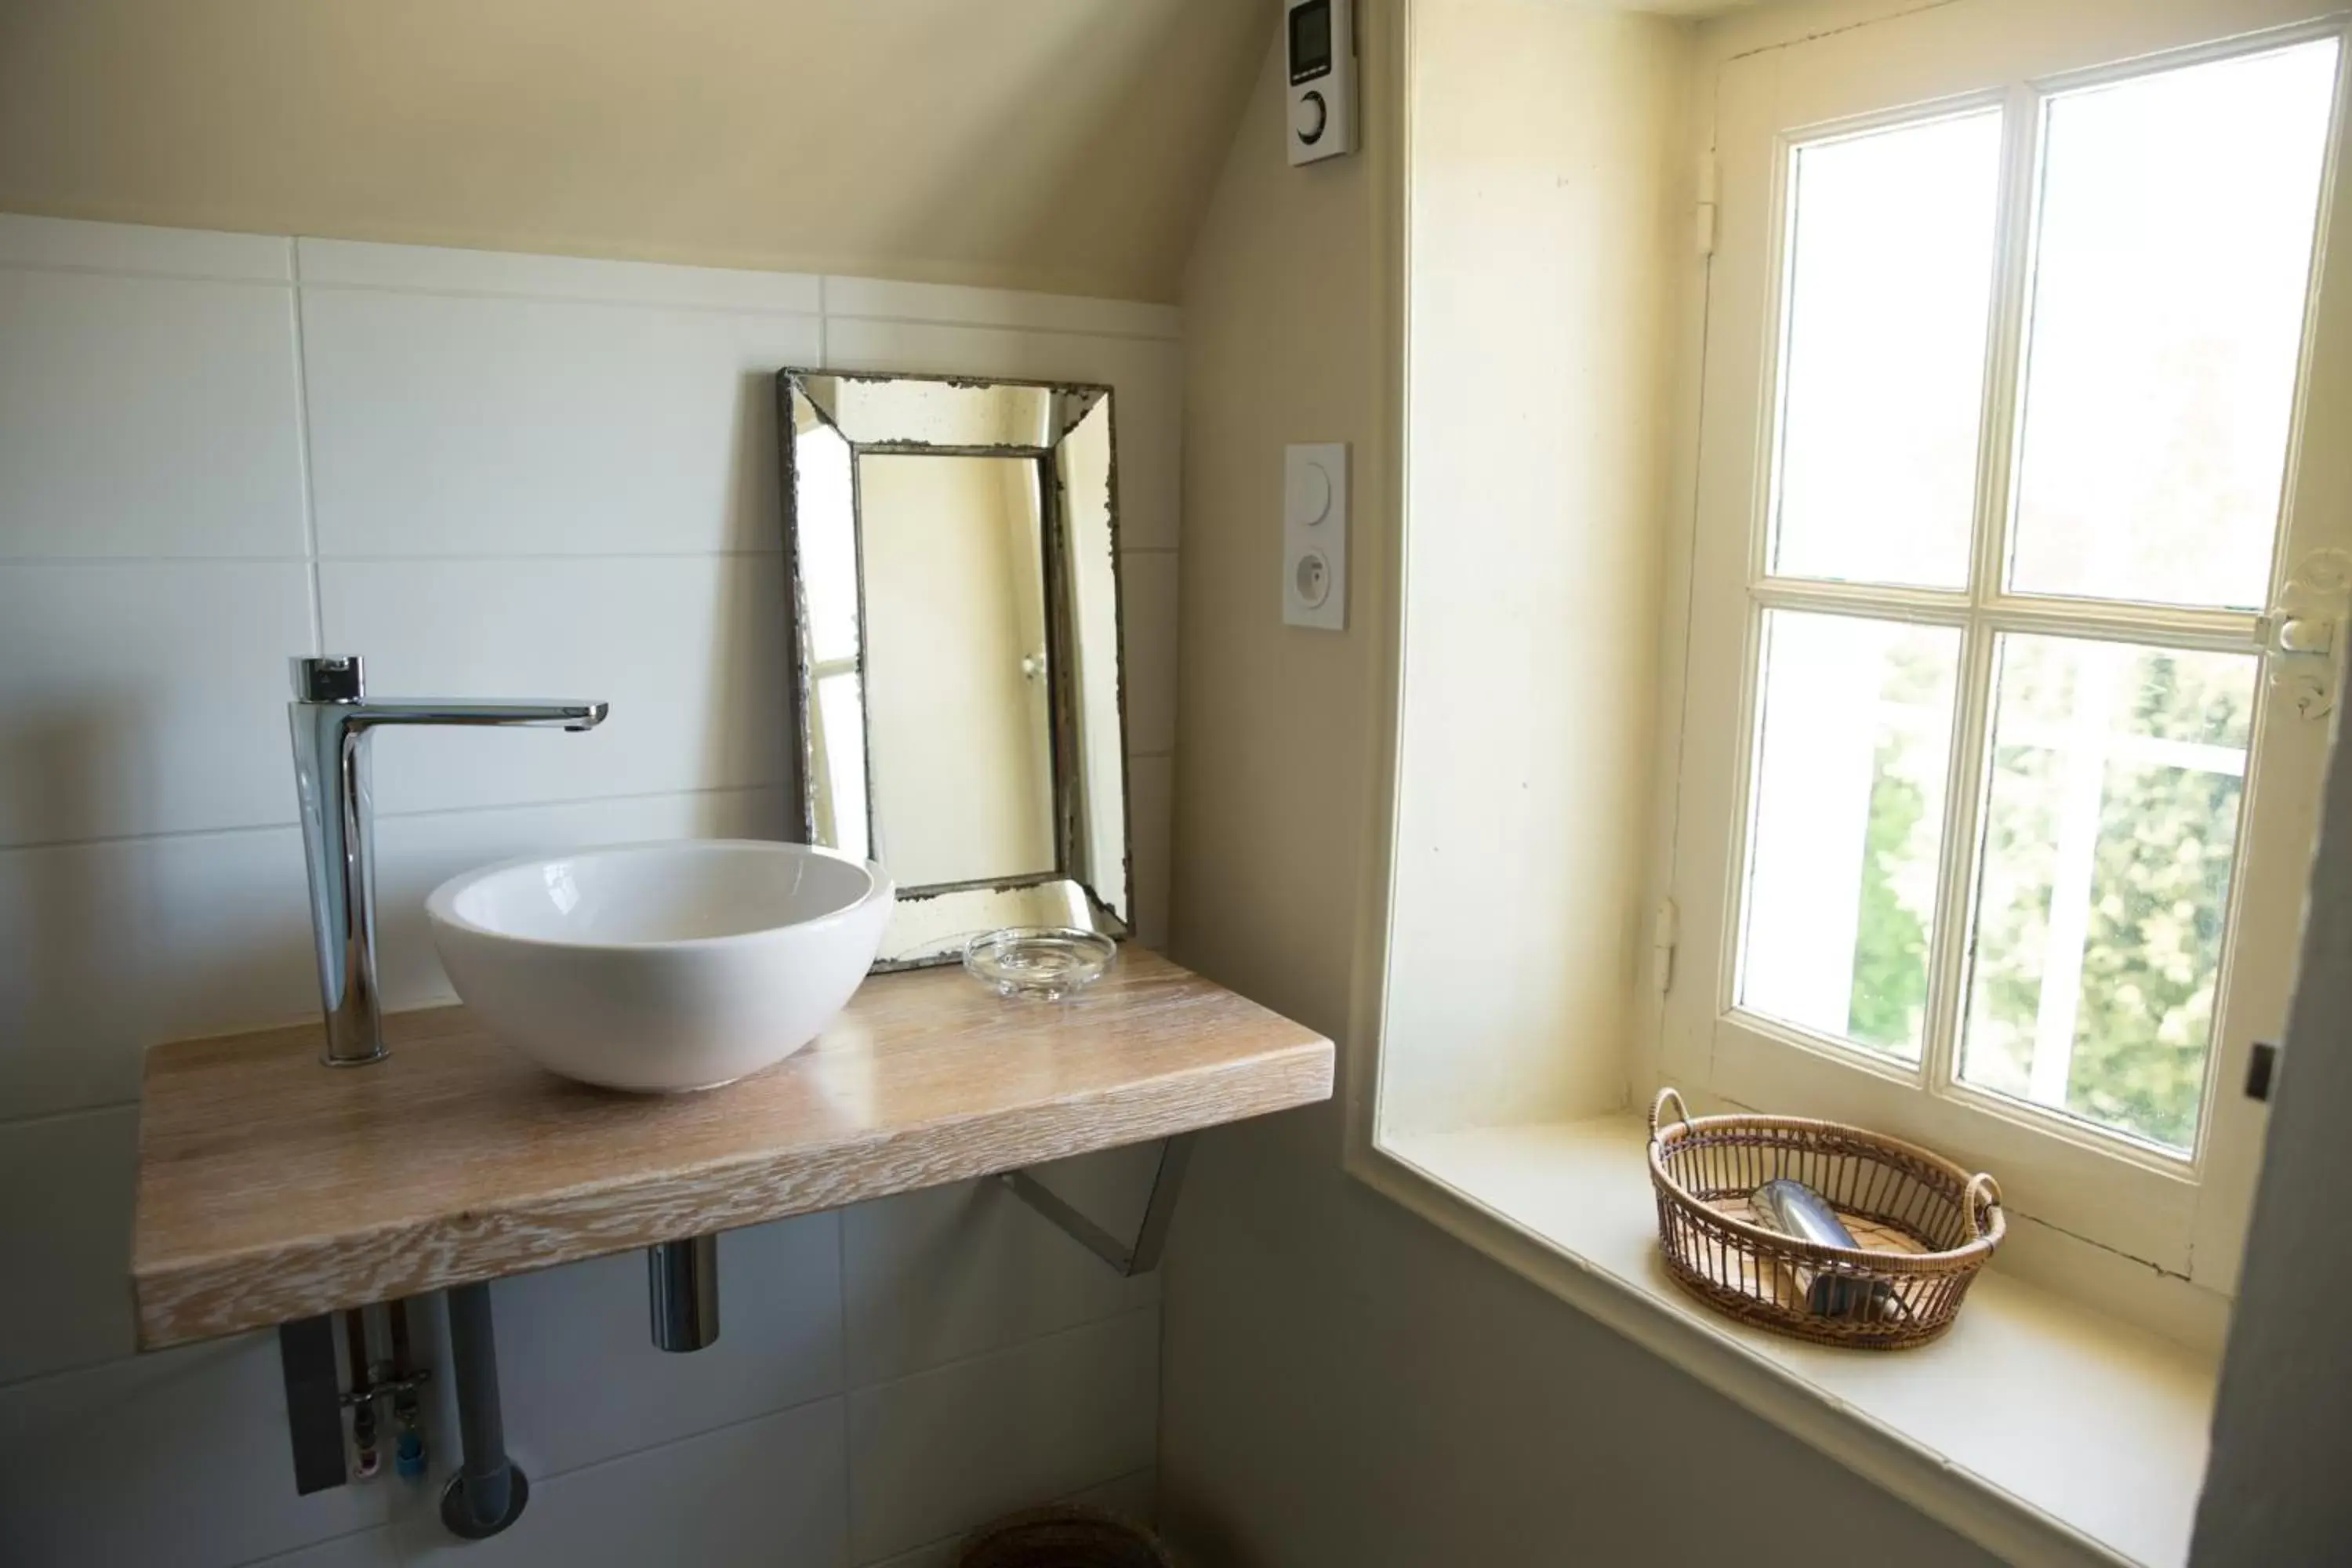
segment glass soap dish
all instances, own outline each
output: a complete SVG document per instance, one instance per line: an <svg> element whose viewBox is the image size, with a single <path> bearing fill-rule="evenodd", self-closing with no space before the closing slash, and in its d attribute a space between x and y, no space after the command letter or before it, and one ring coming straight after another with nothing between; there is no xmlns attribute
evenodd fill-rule
<svg viewBox="0 0 2352 1568"><path fill-rule="evenodd" d="M1114 941L1100 933L1072 928L1008 928L977 935L966 942L962 962L966 972L1004 997L1046 1001L1062 999L1097 980L1110 968L1118 952Z"/></svg>

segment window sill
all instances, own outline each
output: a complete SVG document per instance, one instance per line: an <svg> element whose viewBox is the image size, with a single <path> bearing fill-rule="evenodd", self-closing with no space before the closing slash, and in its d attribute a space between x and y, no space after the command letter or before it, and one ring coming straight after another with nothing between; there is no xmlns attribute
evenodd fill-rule
<svg viewBox="0 0 2352 1568"><path fill-rule="evenodd" d="M1630 1114L1583 1121L1398 1137L1357 1160L1360 1174L1428 1218L2007 1561L2030 1564L2139 1564L2163 1568L2185 1563L2206 1458L2216 1361L1991 1269L1979 1279L1953 1331L1931 1346L1902 1352L1843 1352L1769 1335L1712 1314L1672 1283L1658 1258L1642 1120Z"/></svg>

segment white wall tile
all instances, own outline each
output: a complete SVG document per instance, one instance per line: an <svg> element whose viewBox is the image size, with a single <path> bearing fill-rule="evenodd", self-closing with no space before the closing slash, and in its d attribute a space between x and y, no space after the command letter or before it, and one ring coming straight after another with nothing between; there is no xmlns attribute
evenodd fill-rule
<svg viewBox="0 0 2352 1568"><path fill-rule="evenodd" d="M1181 312L1175 306L1158 303L828 275L824 280L824 310L830 318L866 318L947 324L1034 329L1097 334L1174 339L1180 331Z"/></svg>
<svg viewBox="0 0 2352 1568"><path fill-rule="evenodd" d="M383 1522L394 1498L389 1487L345 1487L300 1498L293 1486L278 1338L265 1332L133 1358L0 1388L0 1563L47 1565L171 1563L175 1568L222 1568L337 1537Z"/></svg>
<svg viewBox="0 0 2352 1568"><path fill-rule="evenodd" d="M1157 1401L1158 1312L1154 1307L852 1394L850 1416L852 1542L859 1560L890 1555L955 1533L992 1517L1146 1467L1151 1462Z"/></svg>
<svg viewBox="0 0 2352 1568"><path fill-rule="evenodd" d="M394 1532L390 1527L379 1527L252 1562L245 1568L400 1568Z"/></svg>
<svg viewBox="0 0 2352 1568"><path fill-rule="evenodd" d="M319 1001L299 832L288 828L0 851L0 1117L28 1116L135 1100L144 1047L161 1041L296 1021L316 1015Z"/></svg>
<svg viewBox="0 0 2352 1568"><path fill-rule="evenodd" d="M845 1563L843 1419L838 1401L826 1400L531 1483L531 1497L522 1518L504 1533L477 1543L456 1541L423 1511L404 1516L400 1530L404 1561L415 1568L581 1568L593 1564L692 1565L697 1568L835 1568Z"/></svg>
<svg viewBox="0 0 2352 1568"><path fill-rule="evenodd" d="M639 1250L499 1281L493 1288L504 1417L509 1448L533 1476L551 1475L840 1393L841 1292L838 1216L829 1213L725 1233L719 1239L720 1332L717 1342L693 1354L665 1353L650 1342L646 1255Z"/></svg>
<svg viewBox="0 0 2352 1568"><path fill-rule="evenodd" d="M1156 1413L1157 1279L1124 1281L1025 1207L970 1185L726 1237L721 1341L694 1358L651 1350L638 1253L499 1286L509 1432L535 1478L530 1513L498 1542L460 1547L441 1532L426 1489L380 1482L299 1500L292 1491L274 1337L110 1361L131 1332L124 1271L140 1053L154 1040L310 1018L318 1003L285 725L286 658L314 648L288 240L0 217L1 549L0 650L0 1190L58 1194L0 1213L0 1248L29 1265L0 1288L0 1562L232 1563L383 1568L397 1552L450 1563L649 1561L846 1563L853 1447L864 1560L946 1542L992 1514L1150 1467ZM300 243L325 645L366 655L380 693L604 697L615 718L595 735L392 732L375 742L386 990L397 1005L446 995L420 915L429 888L468 865L579 843L783 833L783 618L770 373L817 354L814 279L307 241ZM1166 308L829 279L840 363L1107 382L1117 387L1124 542L1174 544L1181 360ZM1154 1149L1057 1167L1048 1178L1114 1231L1133 1227ZM1133 763L1142 921L1164 922L1165 758ZM1133 682L1174 662L1145 625Z"/></svg>
<svg viewBox="0 0 2352 1568"><path fill-rule="evenodd" d="M131 1247L137 1123L135 1110L122 1107L87 1113L0 1125L0 1254L12 1261L0 1277L0 1384L127 1354L135 1347L127 1266Z"/></svg>
<svg viewBox="0 0 2352 1568"><path fill-rule="evenodd" d="M1155 1473L1152 1469L1143 1468L1076 1492L1066 1500L1074 1505L1102 1510L1133 1523L1149 1527L1154 1519L1156 1504Z"/></svg>
<svg viewBox="0 0 2352 1568"><path fill-rule="evenodd" d="M424 901L441 882L466 870L504 859L593 846L695 837L784 838L789 818L785 790L772 787L503 808L379 817L377 830L380 985L387 1007L394 1010L441 1004L455 999L433 947Z"/></svg>
<svg viewBox="0 0 2352 1568"><path fill-rule="evenodd" d="M1127 763L1131 839L1130 857L1136 888L1137 938L1147 947L1160 951L1166 946L1172 872L1171 852L1173 756L1166 754L1129 758Z"/></svg>
<svg viewBox="0 0 2352 1568"><path fill-rule="evenodd" d="M736 310L815 314L820 307L819 281L814 275L445 247L381 244L302 237L294 242L304 285L348 285L383 289L674 306Z"/></svg>
<svg viewBox="0 0 2352 1568"><path fill-rule="evenodd" d="M371 689L383 694L574 698L609 700L612 715L596 731L422 729L378 735L374 760L378 810L401 812L733 787L781 782L786 775L783 700L785 592L781 554L757 556L518 561L329 563L320 568L325 639L337 651L365 655Z"/></svg>
<svg viewBox="0 0 2352 1568"><path fill-rule="evenodd" d="M873 1384L1147 1305L1159 1296L1156 1275L1126 1279L992 1180L914 1192L852 1207L843 1215L850 1377L855 1387ZM1056 1191L1111 1228L1126 1224L1132 1173L1118 1161L1066 1162L1073 1169L1053 1176Z"/></svg>
<svg viewBox="0 0 2352 1568"><path fill-rule="evenodd" d="M1121 602L1129 751L1140 754L1163 754L1174 749L1177 671L1178 558L1173 552L1128 552L1121 554Z"/></svg>
<svg viewBox="0 0 2352 1568"><path fill-rule="evenodd" d="M292 291L282 286L0 268L0 556L300 555L306 547Z"/></svg>
<svg viewBox="0 0 2352 1568"><path fill-rule="evenodd" d="M288 659L310 647L309 584L299 563L128 563L82 564L0 564L0 846L292 822L296 807L287 725Z"/></svg>
<svg viewBox="0 0 2352 1568"><path fill-rule="evenodd" d="M319 546L323 556L571 554L781 549L773 377L779 367L814 363L820 337L817 318L304 287L303 326Z"/></svg>
<svg viewBox="0 0 2352 1568"><path fill-rule="evenodd" d="M292 242L285 237L155 227L0 213L0 265L82 268L283 282L291 279Z"/></svg>
<svg viewBox="0 0 2352 1568"><path fill-rule="evenodd" d="M1119 537L1124 550L1173 548L1178 542L1180 509L1181 347L1171 342L828 317L825 345L828 368L1071 380L1110 384L1114 389L1114 430L1120 503Z"/></svg>

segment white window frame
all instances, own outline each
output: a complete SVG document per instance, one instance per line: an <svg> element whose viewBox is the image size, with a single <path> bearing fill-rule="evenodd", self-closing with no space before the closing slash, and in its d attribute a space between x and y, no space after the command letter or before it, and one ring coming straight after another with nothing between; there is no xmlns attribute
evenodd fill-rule
<svg viewBox="0 0 2352 1568"><path fill-rule="evenodd" d="M2297 493L2325 256L2336 216L2351 46L2341 16L2246 31L2286 7L2204 5L2106 36L2145 38L2151 28L2237 34L2185 43L2159 38L2125 60L2028 74L1991 86L1790 124L1771 136L1759 291L1719 312L1710 279L1709 338L1762 318L1744 399L1754 408L1743 507L1718 491L1711 509L1702 471L1698 556L1744 525L1736 678L1719 644L1711 662L1695 630L1700 616L1730 613L1728 585L1696 584L1683 756L1690 769L1696 725L1728 724L1733 739L1698 765L1717 777L1685 781L1673 890L1696 915L1686 926L1698 957L1666 1000L1665 1074L1735 1104L1850 1119L1912 1137L2000 1173L2013 1210L2222 1291L2232 1284L2263 1124L2235 1097L2247 1040L2222 1038L2231 987L2252 961L2263 964L2261 984L2284 997L2278 962L2241 942L2246 879L2266 776L2283 765L2270 736L2274 698L2260 677L2223 951L2223 995L2217 1003L2196 1147L2188 1156L1966 1084L1953 1068L1966 1015L1967 942L1979 885L1980 812L1991 754L1992 663L1997 632L2071 633L2259 655L2271 627L2261 614L2052 599L2009 593L2003 582L2013 535L2015 447L2047 98L2085 86L2335 35L2338 69L2272 595L2305 548L2286 544ZM1981 415L1970 582L1958 593L1771 578L1766 571L1782 397L1790 208L1787 184L1798 146L1995 106L2003 110L2003 153ZM1924 1042L1916 1067L1738 1007L1738 969L1757 761L1762 631L1767 609L1822 611L1960 627L1962 640ZM1738 387L1704 391L1710 413L1738 400ZM2100 47L2097 28L2084 29L2086 43L2057 37L2052 50ZM1717 267L1757 268L1752 251L1717 255ZM2264 822L2263 853L2276 857L2281 823ZM2335 292L2352 279L2339 242ZM1707 864L1720 870L1721 887L1699 887ZM2282 795L2315 795L2315 778ZM1838 87L1849 96L1870 89L1849 79ZM1725 202L1738 199L1727 168ZM2284 825L2308 840L2308 821Z"/></svg>

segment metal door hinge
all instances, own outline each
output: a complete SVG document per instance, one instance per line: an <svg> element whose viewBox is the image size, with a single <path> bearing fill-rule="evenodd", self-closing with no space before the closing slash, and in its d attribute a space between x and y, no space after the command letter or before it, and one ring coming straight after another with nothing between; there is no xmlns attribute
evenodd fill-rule
<svg viewBox="0 0 2352 1568"><path fill-rule="evenodd" d="M1717 162L1713 151L1699 154L1696 166L1696 249L1700 258L1711 257L1715 251L1718 192Z"/></svg>
<svg viewBox="0 0 2352 1568"><path fill-rule="evenodd" d="M2342 684L2347 610L2352 610L2352 555L2336 549L2321 549L2305 557L2282 586L2276 604L2259 621L2260 637L2269 659L2271 686L2306 719L2318 720L2332 711Z"/></svg>
<svg viewBox="0 0 2352 1568"><path fill-rule="evenodd" d="M1661 996L1671 991L1679 931L1678 908L1671 899L1660 901L1654 913L1652 936L1654 985Z"/></svg>

